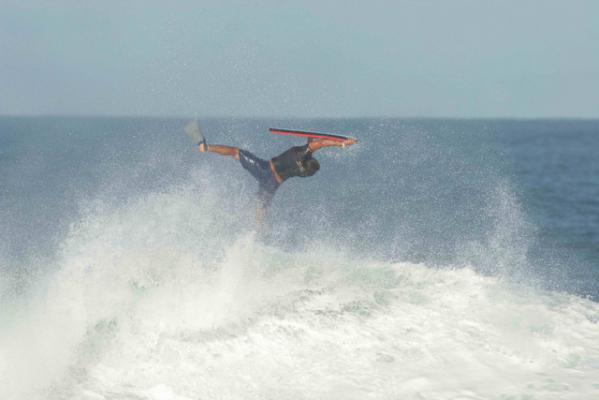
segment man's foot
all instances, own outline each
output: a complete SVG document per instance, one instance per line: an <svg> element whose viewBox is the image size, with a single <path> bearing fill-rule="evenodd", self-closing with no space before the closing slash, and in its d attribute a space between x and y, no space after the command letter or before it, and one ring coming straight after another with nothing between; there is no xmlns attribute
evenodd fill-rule
<svg viewBox="0 0 599 400"><path fill-rule="evenodd" d="M207 146L206 142L204 138L202 141L198 143L199 151L202 152L207 152L208 150L208 144Z"/></svg>

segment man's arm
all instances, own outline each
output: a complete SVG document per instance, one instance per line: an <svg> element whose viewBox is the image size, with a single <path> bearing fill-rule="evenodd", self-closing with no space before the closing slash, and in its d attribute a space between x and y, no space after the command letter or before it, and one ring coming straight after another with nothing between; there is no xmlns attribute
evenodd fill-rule
<svg viewBox="0 0 599 400"><path fill-rule="evenodd" d="M357 143L357 140L352 138L348 138L342 141L327 139L316 139L312 138L308 140L308 146L311 152L318 150L325 147L334 147L332 146L341 147L345 147Z"/></svg>
<svg viewBox="0 0 599 400"><path fill-rule="evenodd" d="M266 213L266 210L264 206L265 205L259 204L256 209L256 222L259 227L263 225Z"/></svg>

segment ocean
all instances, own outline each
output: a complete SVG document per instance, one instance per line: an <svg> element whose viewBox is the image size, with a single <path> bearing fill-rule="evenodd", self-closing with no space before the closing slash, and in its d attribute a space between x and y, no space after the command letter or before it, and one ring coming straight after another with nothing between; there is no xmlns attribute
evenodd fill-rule
<svg viewBox="0 0 599 400"><path fill-rule="evenodd" d="M262 119L214 118L200 121L208 143L237 145L267 160L303 140L269 134L268 127L314 130L358 137L361 142L353 147L324 149L315 154L322 168L313 178L292 178L279 189L262 228L255 226L256 182L233 158L199 153L181 129L187 120L171 118L0 117L0 399L20 399L590 399L599 397L599 120L325 119Z"/></svg>

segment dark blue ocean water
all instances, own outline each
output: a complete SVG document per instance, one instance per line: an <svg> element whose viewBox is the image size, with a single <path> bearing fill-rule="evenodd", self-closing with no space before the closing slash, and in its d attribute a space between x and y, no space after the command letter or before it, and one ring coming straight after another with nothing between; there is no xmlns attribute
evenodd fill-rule
<svg viewBox="0 0 599 400"><path fill-rule="evenodd" d="M413 120L379 119L321 120L265 120L213 119L200 121L209 142L237 145L267 159L303 140L269 134L268 126L349 134L361 139L357 146L319 150L320 171L312 178L292 178L281 186L261 230L255 225L256 182L233 158L199 153L183 132L184 120L123 118L1 118L0 123L0 397L11 399L185 399L346 398L417 399L484 398L587 399L599 397L599 156L599 121Z"/></svg>
<svg viewBox="0 0 599 400"><path fill-rule="evenodd" d="M435 265L471 265L487 274L540 275L548 287L599 297L599 121L540 120L528 121L492 120L405 120L383 119L317 120L266 120L212 119L201 122L209 142L239 145L267 159L302 141L267 134L268 126L319 130L359 137L361 144L349 149L326 149L320 154L321 171L311 179L292 179L279 190L267 222L278 229L267 239L285 246L299 245L306 237L332 238L364 253L387 259L431 263ZM45 264L31 260L52 258L71 226L78 223L84 209L98 199L108 202L127 202L132 195L158 192L189 177L190 170L199 168L212 176L210 186L225 190L227 195L242 200L242 208L253 209L254 182L235 162L215 155L199 155L180 129L186 121L175 119L104 118L24 118L2 117L0 121L0 234L3 269L39 270ZM239 230L247 229L252 223L250 211Z"/></svg>

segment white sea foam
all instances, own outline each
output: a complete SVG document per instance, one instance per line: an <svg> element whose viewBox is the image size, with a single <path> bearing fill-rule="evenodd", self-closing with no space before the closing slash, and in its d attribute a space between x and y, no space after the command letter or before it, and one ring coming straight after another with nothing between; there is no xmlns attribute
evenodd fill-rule
<svg viewBox="0 0 599 400"><path fill-rule="evenodd" d="M426 265L386 261L364 254L358 256L322 238L306 247L285 249L265 243L256 232L234 229L251 221L251 213L232 213L237 201L218 194L198 191L190 185L139 197L117 207L96 203L72 229L57 257L55 271L20 308L19 315L0 332L0 399L309 399L313 398L378 399L587 399L599 396L599 304L576 296L516 286L497 277L481 275L470 268L434 268Z"/></svg>

